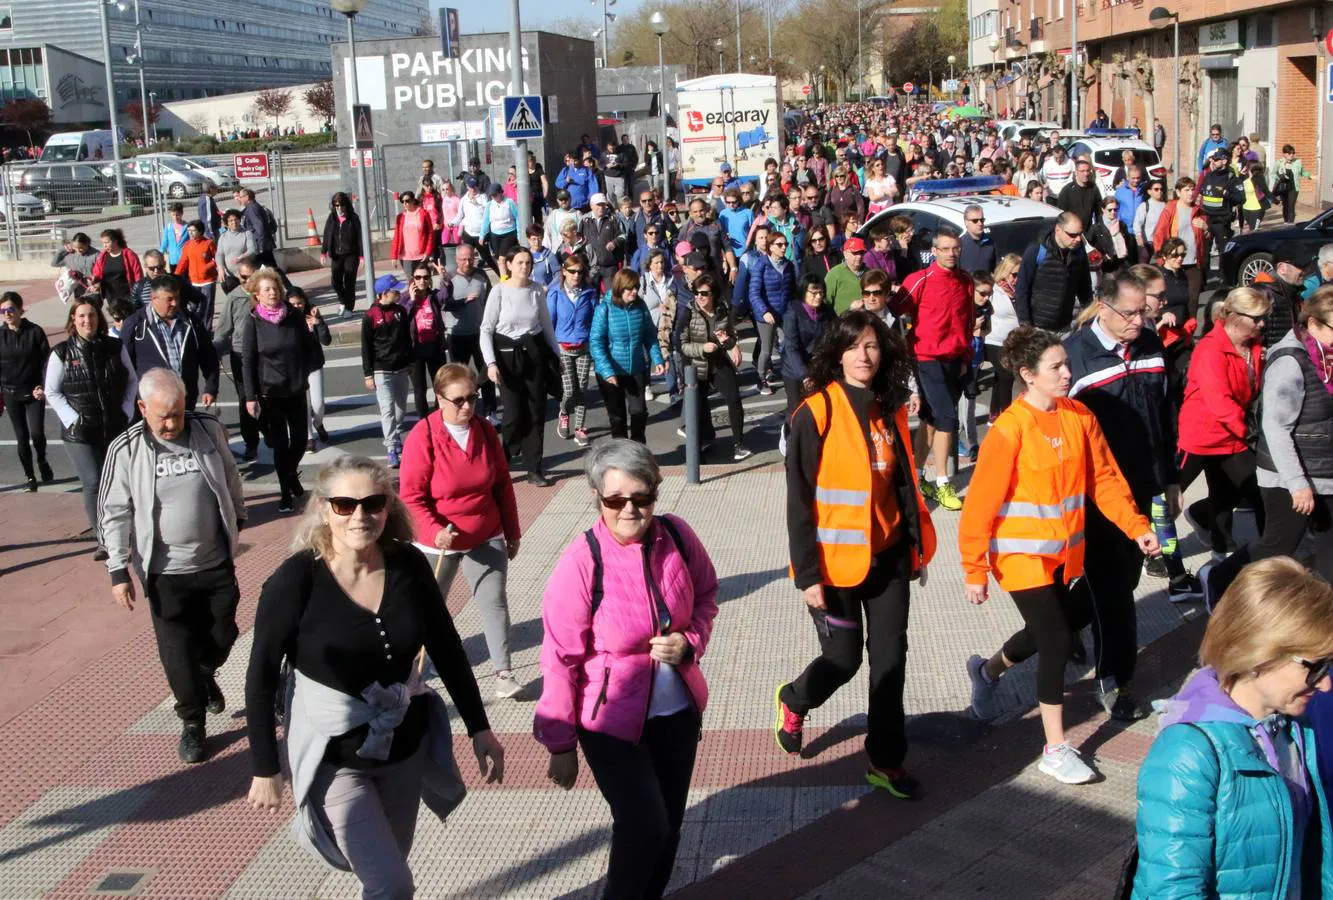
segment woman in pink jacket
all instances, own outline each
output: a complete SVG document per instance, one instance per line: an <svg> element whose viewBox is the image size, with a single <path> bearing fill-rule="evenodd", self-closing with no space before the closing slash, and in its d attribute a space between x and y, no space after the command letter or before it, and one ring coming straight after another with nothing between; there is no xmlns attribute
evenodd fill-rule
<svg viewBox="0 0 1333 900"><path fill-rule="evenodd" d="M440 248L453 247L459 243L461 226L451 224L458 216L460 200L451 181L446 180L443 185L440 200L441 215ZM451 265L453 261L441 258L442 264Z"/></svg>
<svg viewBox="0 0 1333 900"><path fill-rule="evenodd" d="M524 686L511 670L509 643L510 618L506 590L508 562L517 554L520 543L520 524L511 477L501 442L493 426L475 411L479 396L475 374L466 366L455 363L442 366L436 373L433 384L439 408L416 424L403 446L400 474L400 493L413 518L417 545L428 554L444 554L435 571L442 595L447 598L453 581L461 567L479 612L490 659L496 672L495 695L501 699L517 696Z"/></svg>
<svg viewBox="0 0 1333 900"><path fill-rule="evenodd" d="M601 518L565 550L548 583L543 602L544 637L541 656L544 689L536 709L534 734L551 753L548 775L559 787L571 789L578 774L578 745L613 815L612 844L604 898L661 898L672 875L708 690L698 663L707 646L716 612L717 575L702 542L679 517L653 516L661 474L650 449L629 439L608 439L595 444L585 457L585 469Z"/></svg>

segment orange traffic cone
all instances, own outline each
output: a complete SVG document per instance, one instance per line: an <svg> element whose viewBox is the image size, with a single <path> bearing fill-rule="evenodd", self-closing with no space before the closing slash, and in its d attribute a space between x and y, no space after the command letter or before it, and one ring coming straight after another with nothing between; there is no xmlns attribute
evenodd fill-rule
<svg viewBox="0 0 1333 900"><path fill-rule="evenodd" d="M307 246L312 247L320 247L322 242L318 234L316 221L313 213L313 209L308 208L307 235Z"/></svg>

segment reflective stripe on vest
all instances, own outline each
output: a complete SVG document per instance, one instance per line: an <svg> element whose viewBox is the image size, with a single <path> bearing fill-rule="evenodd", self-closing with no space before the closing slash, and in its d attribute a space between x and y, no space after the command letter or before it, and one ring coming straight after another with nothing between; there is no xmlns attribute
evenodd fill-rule
<svg viewBox="0 0 1333 900"><path fill-rule="evenodd" d="M862 530L848 529L816 528L817 542L821 544L864 545L869 544L869 535Z"/></svg>
<svg viewBox="0 0 1333 900"><path fill-rule="evenodd" d="M815 499L819 503L860 507L868 503L870 498L870 493L865 491L827 488L816 486Z"/></svg>
<svg viewBox="0 0 1333 900"><path fill-rule="evenodd" d="M1083 532L1075 532L1068 541L1058 540L1026 539L1012 538L993 538L990 543L990 551L996 553L1042 554L1051 555L1062 552L1067 547L1072 547L1082 543L1083 539Z"/></svg>
<svg viewBox="0 0 1333 900"><path fill-rule="evenodd" d="M1081 494L1067 497L1059 504L1040 504L1016 501L1007 502L1001 505L999 515L1003 517L1015 517L1049 519L1061 519L1064 513L1083 509L1085 504L1085 495Z"/></svg>

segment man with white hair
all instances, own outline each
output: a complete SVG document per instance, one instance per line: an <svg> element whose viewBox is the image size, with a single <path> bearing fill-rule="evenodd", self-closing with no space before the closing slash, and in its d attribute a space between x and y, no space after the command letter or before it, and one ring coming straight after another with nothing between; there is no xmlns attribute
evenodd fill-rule
<svg viewBox="0 0 1333 900"><path fill-rule="evenodd" d="M1333 282L1333 243L1322 245L1317 254L1315 271L1303 281L1302 300L1308 300L1318 288Z"/></svg>
<svg viewBox="0 0 1333 900"><path fill-rule="evenodd" d="M210 414L186 411L186 387L178 375L166 368L152 368L140 378L138 408L143 417L109 445L102 475L98 519L116 603L132 611L137 597L128 569L132 561L146 594L161 659L183 728L177 752L184 763L198 763L205 758L205 713L222 714L226 704L214 675L227 658L238 634L235 614L240 595L234 567L238 533L246 515L241 480L222 424Z"/></svg>

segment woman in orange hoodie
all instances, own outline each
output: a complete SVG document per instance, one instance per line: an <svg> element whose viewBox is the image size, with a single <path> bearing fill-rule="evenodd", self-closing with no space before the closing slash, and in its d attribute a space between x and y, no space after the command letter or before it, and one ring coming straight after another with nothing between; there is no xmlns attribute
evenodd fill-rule
<svg viewBox="0 0 1333 900"><path fill-rule="evenodd" d="M1153 243L1159 253L1164 252L1166 242L1172 238L1179 238L1184 245L1186 253L1181 265L1189 283L1192 314L1196 309L1210 252L1206 216L1198 201L1197 183L1189 176L1178 179L1175 186L1175 198L1168 201L1160 217L1153 238Z"/></svg>
<svg viewBox="0 0 1333 900"><path fill-rule="evenodd" d="M186 277L194 288L195 296L189 311L197 316L206 329L211 333L213 329L214 295L218 276L218 267L216 261L216 243L206 236L205 227L201 220L190 221L187 227L188 238L181 250L181 256L175 270L176 275Z"/></svg>
<svg viewBox="0 0 1333 900"><path fill-rule="evenodd" d="M1149 522L1136 508L1130 489L1110 452L1097 420L1083 404L1067 398L1071 377L1066 351L1055 334L1023 325L1006 337L1000 360L1025 386L1025 392L1000 414L983 442L959 522L959 542L968 598L974 605L986 602L990 575L1010 594L1027 624L988 660L974 655L968 663L974 713L981 719L994 718L997 681L1005 670L1037 653L1037 697L1047 744L1038 769L1067 784L1085 783L1095 775L1065 738L1062 719L1063 673L1072 635L1092 620L1091 608L1080 608L1068 585L1083 572L1085 499L1089 494L1100 510L1127 535L1135 539L1145 554L1157 555L1160 547Z"/></svg>

